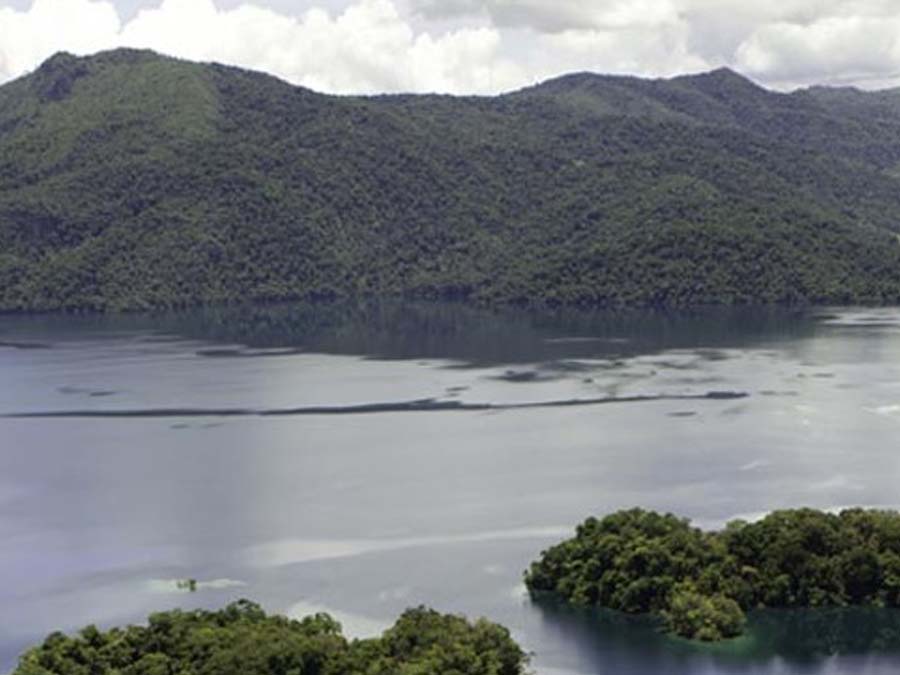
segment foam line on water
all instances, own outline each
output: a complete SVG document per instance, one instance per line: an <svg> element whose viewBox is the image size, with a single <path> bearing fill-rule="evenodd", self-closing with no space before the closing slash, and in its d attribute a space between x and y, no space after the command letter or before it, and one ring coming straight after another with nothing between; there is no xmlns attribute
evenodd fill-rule
<svg viewBox="0 0 900 675"><path fill-rule="evenodd" d="M559 539L571 536L573 532L572 527L560 526L525 528L454 535L439 535L385 539L348 539L340 540L284 539L256 545L246 549L242 557L247 564L256 567L274 567L326 560L355 557L373 553L380 553L420 547L535 539Z"/></svg>

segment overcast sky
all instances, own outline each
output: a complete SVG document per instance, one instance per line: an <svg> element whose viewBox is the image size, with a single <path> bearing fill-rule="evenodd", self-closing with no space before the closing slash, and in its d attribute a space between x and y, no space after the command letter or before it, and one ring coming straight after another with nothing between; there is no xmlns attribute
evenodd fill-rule
<svg viewBox="0 0 900 675"><path fill-rule="evenodd" d="M0 82L21 75L59 49L82 55L122 45L147 48L195 60L216 61L262 70L320 91L340 93L415 92L490 93L521 87L565 72L585 70L662 77L728 65L767 86L786 89L812 84L849 84L870 88L900 85L900 0L0 0Z"/></svg>

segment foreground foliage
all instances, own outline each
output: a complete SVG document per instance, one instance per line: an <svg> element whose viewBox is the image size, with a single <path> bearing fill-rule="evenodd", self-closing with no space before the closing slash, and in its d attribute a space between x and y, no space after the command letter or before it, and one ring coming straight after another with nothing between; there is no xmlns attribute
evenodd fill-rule
<svg viewBox="0 0 900 675"><path fill-rule="evenodd" d="M71 638L57 632L23 656L14 675L79 675L100 674L141 675L382 675L519 675L525 672L526 657L504 628L482 619L472 624L464 619L422 608L408 610L381 638L351 642L342 636L339 623L323 613L299 621L265 614L258 605L242 600L220 611L174 611L151 615L147 626L134 626L102 632L90 626Z"/></svg>
<svg viewBox="0 0 900 675"><path fill-rule="evenodd" d="M618 512L602 519L590 518L577 528L576 536L543 552L526 573L526 584L533 593L552 592L577 605L595 605L632 613L654 613L663 617L669 630L679 635L700 640L717 640L741 634L745 619L743 611L760 607L803 608L856 605L900 607L900 516L897 512L854 509L835 514L808 509L777 511L754 523L735 521L719 532L704 532L672 515L636 509Z"/></svg>
<svg viewBox="0 0 900 675"><path fill-rule="evenodd" d="M0 87L0 309L135 309L242 300L314 299L387 294L483 301L613 305L900 302L900 189L900 93L817 89L787 94L770 92L727 70L664 81L576 74L496 98L458 98L435 96L337 97L320 95L261 74L164 58L149 52L119 50L84 58L59 53L30 75Z"/></svg>

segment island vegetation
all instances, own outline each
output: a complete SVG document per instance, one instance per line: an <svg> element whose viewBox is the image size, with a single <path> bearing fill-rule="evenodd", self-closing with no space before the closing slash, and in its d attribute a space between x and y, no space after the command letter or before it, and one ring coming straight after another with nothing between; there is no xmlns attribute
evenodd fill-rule
<svg viewBox="0 0 900 675"><path fill-rule="evenodd" d="M88 57L57 54L32 73L0 87L0 310L129 310L231 302L397 296L464 299L476 303L679 306L791 303L887 303L900 301L900 188L900 93L815 88L786 94L766 90L728 69L662 81L578 73L497 97L398 96L336 97L316 93L255 72L166 58L147 51L117 50Z"/></svg>
<svg viewBox="0 0 900 675"><path fill-rule="evenodd" d="M101 631L91 625L72 637L57 632L23 655L13 675L87 675L105 673L123 675L363 675L524 675L528 658L503 627L484 620L469 622L464 618L424 608L409 609L379 639L349 640L342 635L340 624L324 613L297 620L268 615L256 604L240 600L219 611L172 611L150 615L147 625Z"/></svg>
<svg viewBox="0 0 900 675"><path fill-rule="evenodd" d="M650 613L660 616L669 632L691 639L714 641L741 635L748 611L757 608L818 608L857 605L900 608L900 512L852 509L836 514L810 509L776 511L756 522L732 521L722 531L706 532L692 526L689 521L670 514L634 509L587 520L578 526L574 537L544 551L525 574L526 585L535 597L549 592L575 605L597 606L629 613Z"/></svg>

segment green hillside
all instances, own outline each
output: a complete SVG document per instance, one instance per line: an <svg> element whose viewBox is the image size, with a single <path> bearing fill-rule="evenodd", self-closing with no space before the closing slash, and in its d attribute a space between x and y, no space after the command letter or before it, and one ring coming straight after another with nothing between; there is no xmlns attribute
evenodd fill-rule
<svg viewBox="0 0 900 675"><path fill-rule="evenodd" d="M703 304L899 302L900 288L900 93L815 88L788 95L769 92L727 69L668 81L575 74L499 97L396 96L338 97L321 95L262 74L165 58L149 52L118 50L82 59L60 53L28 76L0 87L0 310L131 309L243 300L317 299L370 294L454 298L485 302L683 305Z"/></svg>

